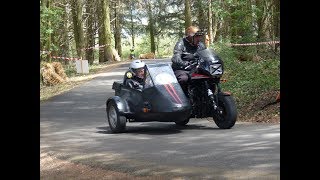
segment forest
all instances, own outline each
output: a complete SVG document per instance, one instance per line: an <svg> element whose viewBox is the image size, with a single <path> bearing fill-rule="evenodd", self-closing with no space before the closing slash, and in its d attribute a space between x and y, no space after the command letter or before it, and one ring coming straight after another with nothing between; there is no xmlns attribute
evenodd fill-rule
<svg viewBox="0 0 320 180"><path fill-rule="evenodd" d="M114 60L112 56L114 48L122 59L128 59L130 48L135 47L135 54L151 52L155 53L157 58L164 57L170 57L176 41L184 36L185 28L191 25L197 26L204 30L209 37L210 47L215 48L215 44L234 44L279 41L280 37L280 0L173 0L84 0L41 0L40 5L40 61L52 61L52 56L63 57L74 57L88 60L91 65L96 61L100 63ZM279 54L279 43L262 46L238 46L234 48L238 51L238 58L245 60L252 60L258 53L261 57Z"/></svg>

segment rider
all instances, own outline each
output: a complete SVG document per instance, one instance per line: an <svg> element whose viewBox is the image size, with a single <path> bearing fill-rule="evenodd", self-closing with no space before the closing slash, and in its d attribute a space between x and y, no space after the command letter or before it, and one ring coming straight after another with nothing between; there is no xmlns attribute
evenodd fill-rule
<svg viewBox="0 0 320 180"><path fill-rule="evenodd" d="M124 78L123 84L130 87L138 90L142 90L143 86L144 70L145 64L143 61L139 60L133 60L130 65L128 71L126 71Z"/></svg>
<svg viewBox="0 0 320 180"><path fill-rule="evenodd" d="M131 60L135 58L134 56L134 52L135 48L133 45L131 49L130 48L130 53L129 57Z"/></svg>
<svg viewBox="0 0 320 180"><path fill-rule="evenodd" d="M202 50L207 48L206 47L203 42L201 42L202 37L204 34L198 27L194 26L191 26L187 28L185 34L187 36L179 40L176 44L174 48L173 55L171 59L172 63L172 68L177 79L182 88L186 95L187 95L187 84L190 79L189 72L191 70L186 70L185 68L192 63L189 61L191 61L195 59L194 53L198 50Z"/></svg>

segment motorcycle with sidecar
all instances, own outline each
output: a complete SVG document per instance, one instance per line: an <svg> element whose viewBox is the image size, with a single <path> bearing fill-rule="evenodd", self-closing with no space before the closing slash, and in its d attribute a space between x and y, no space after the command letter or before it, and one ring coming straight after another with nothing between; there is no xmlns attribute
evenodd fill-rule
<svg viewBox="0 0 320 180"><path fill-rule="evenodd" d="M230 92L222 92L220 82L224 69L222 60L212 50L206 49L201 51L197 52L195 61L186 68L191 68L190 73L191 81L189 82L187 96L182 89L175 76L170 63L146 64L142 90L134 89L124 85L122 81L115 81L112 86L115 91L115 96L108 98L106 102L107 121L112 132L115 133L125 132L127 122L148 122L152 121L167 122L173 122L182 127L188 123L190 118L201 118L212 117L218 127L224 129L228 129L234 126L237 118L237 111L234 99Z"/></svg>

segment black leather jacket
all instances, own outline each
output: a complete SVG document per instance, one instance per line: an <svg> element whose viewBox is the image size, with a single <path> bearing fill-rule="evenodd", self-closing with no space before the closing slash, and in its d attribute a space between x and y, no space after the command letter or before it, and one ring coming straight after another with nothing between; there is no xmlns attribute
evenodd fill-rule
<svg viewBox="0 0 320 180"><path fill-rule="evenodd" d="M134 89L141 90L142 90L143 86L143 79L139 78L133 75L135 74L130 70L129 70L127 71L126 72L124 76L123 83L123 84L130 87ZM131 78L130 76L131 73Z"/></svg>
<svg viewBox="0 0 320 180"><path fill-rule="evenodd" d="M201 50L206 49L206 46L201 42L200 41L198 46L193 46L185 39L187 38L183 38L177 42L174 48L174 53L171 59L172 63L172 69L175 70L184 70L184 68L188 65L186 61L181 58L181 54L186 52L189 53L194 53L198 50Z"/></svg>

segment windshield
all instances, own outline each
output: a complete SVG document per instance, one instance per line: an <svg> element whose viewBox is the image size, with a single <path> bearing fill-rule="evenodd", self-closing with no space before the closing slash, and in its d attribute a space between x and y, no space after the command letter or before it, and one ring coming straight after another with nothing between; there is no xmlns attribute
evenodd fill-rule
<svg viewBox="0 0 320 180"><path fill-rule="evenodd" d="M150 64L146 65L147 67L147 72L146 77L145 88L150 87L154 85L160 85L174 83L178 83L173 71L169 63L165 63L161 64Z"/></svg>
<svg viewBox="0 0 320 180"><path fill-rule="evenodd" d="M212 76L217 77L221 77L223 73L223 62L217 54L211 49L203 49L205 50L198 51L197 54L198 54L200 58L200 63L201 61L199 68L205 70L205 72L206 72Z"/></svg>
<svg viewBox="0 0 320 180"><path fill-rule="evenodd" d="M205 49L197 52L202 59L206 61L211 61L213 63L217 63L221 60L220 59L212 49Z"/></svg>

